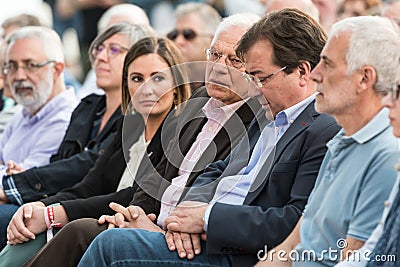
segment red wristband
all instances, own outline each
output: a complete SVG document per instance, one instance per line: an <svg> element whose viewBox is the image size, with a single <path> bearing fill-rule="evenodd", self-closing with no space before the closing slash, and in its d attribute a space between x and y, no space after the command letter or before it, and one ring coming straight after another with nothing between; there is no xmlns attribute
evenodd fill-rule
<svg viewBox="0 0 400 267"><path fill-rule="evenodd" d="M63 227L61 223L55 223L54 220L54 207L52 206L48 206L47 209L47 213L50 224L50 227L57 228Z"/></svg>

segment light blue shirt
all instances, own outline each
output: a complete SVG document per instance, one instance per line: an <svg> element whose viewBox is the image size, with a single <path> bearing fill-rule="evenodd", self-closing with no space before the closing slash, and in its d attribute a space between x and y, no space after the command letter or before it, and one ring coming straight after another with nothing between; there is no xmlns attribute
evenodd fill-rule
<svg viewBox="0 0 400 267"><path fill-rule="evenodd" d="M387 201L384 202L384 209L382 217L377 226L371 235L363 246L358 250L351 255L345 260L334 266L339 267L364 267L369 262L370 254L374 249L378 241L383 234L384 224L394 201L399 191L400 173L398 173L398 177Z"/></svg>
<svg viewBox="0 0 400 267"><path fill-rule="evenodd" d="M40 109L34 116L30 117L30 114L24 109L20 112L16 113L6 127L0 138L0 161L5 164L10 160L14 161L25 169L48 164L52 154L56 153L68 127L72 113L78 103L73 88L71 87L53 98ZM0 177L3 177L4 171L3 172Z"/></svg>
<svg viewBox="0 0 400 267"><path fill-rule="evenodd" d="M270 122L262 131L260 137L255 146L247 166L242 169L237 175L224 177L219 183L212 201L206 210L204 216L204 230L207 231L209 218L213 206L216 202L237 205L242 205L254 180L261 169L263 164L279 140L294 121L301 113L315 98L316 94L314 94L287 109L282 111L277 114L275 120Z"/></svg>
<svg viewBox="0 0 400 267"><path fill-rule="evenodd" d="M299 255L306 253L315 253L316 257L310 259L305 257L300 261L294 261L292 267L305 266L309 267L316 266L334 266L340 259L340 252L346 238L351 237L365 242L377 225L383 210L383 203L387 199L396 179L396 172L394 167L399 158L397 142L390 128L387 109L382 109L370 122L352 136L347 137L342 129L327 145L328 150L322 163L315 186L310 196L304 212L300 230L301 243L295 248Z"/></svg>

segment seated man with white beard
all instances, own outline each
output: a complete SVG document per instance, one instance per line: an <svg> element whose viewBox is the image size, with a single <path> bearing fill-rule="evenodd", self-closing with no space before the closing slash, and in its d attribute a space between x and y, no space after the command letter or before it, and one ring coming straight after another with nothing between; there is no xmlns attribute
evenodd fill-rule
<svg viewBox="0 0 400 267"><path fill-rule="evenodd" d="M25 169L48 164L52 154L56 153L70 121L71 114L77 104L73 88L66 88L63 75L64 65L64 56L62 44L60 38L53 30L39 26L23 27L15 32L9 37L4 66L2 70L16 102L23 106L23 110L15 115L11 121L6 127L3 134L0 138L0 177L4 176L8 161L12 160ZM3 190L0 190L1 194L5 194ZM0 183L0 189L4 187Z"/></svg>

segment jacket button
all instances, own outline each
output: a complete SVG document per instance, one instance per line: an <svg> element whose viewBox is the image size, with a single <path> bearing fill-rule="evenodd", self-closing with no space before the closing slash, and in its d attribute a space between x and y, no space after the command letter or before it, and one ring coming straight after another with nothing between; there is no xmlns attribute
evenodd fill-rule
<svg viewBox="0 0 400 267"><path fill-rule="evenodd" d="M104 149L100 149L102 150L99 150L98 154L100 155L104 154Z"/></svg>
<svg viewBox="0 0 400 267"><path fill-rule="evenodd" d="M36 185L35 183L35 188L36 190L40 190L42 187L43 186L39 183L37 183Z"/></svg>

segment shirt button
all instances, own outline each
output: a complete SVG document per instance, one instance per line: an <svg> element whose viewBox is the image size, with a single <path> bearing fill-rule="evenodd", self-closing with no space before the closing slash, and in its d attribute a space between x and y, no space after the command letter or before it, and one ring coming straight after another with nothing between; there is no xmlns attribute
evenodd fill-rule
<svg viewBox="0 0 400 267"><path fill-rule="evenodd" d="M389 207L391 203L389 202L391 201L386 200L384 203L384 207Z"/></svg>

